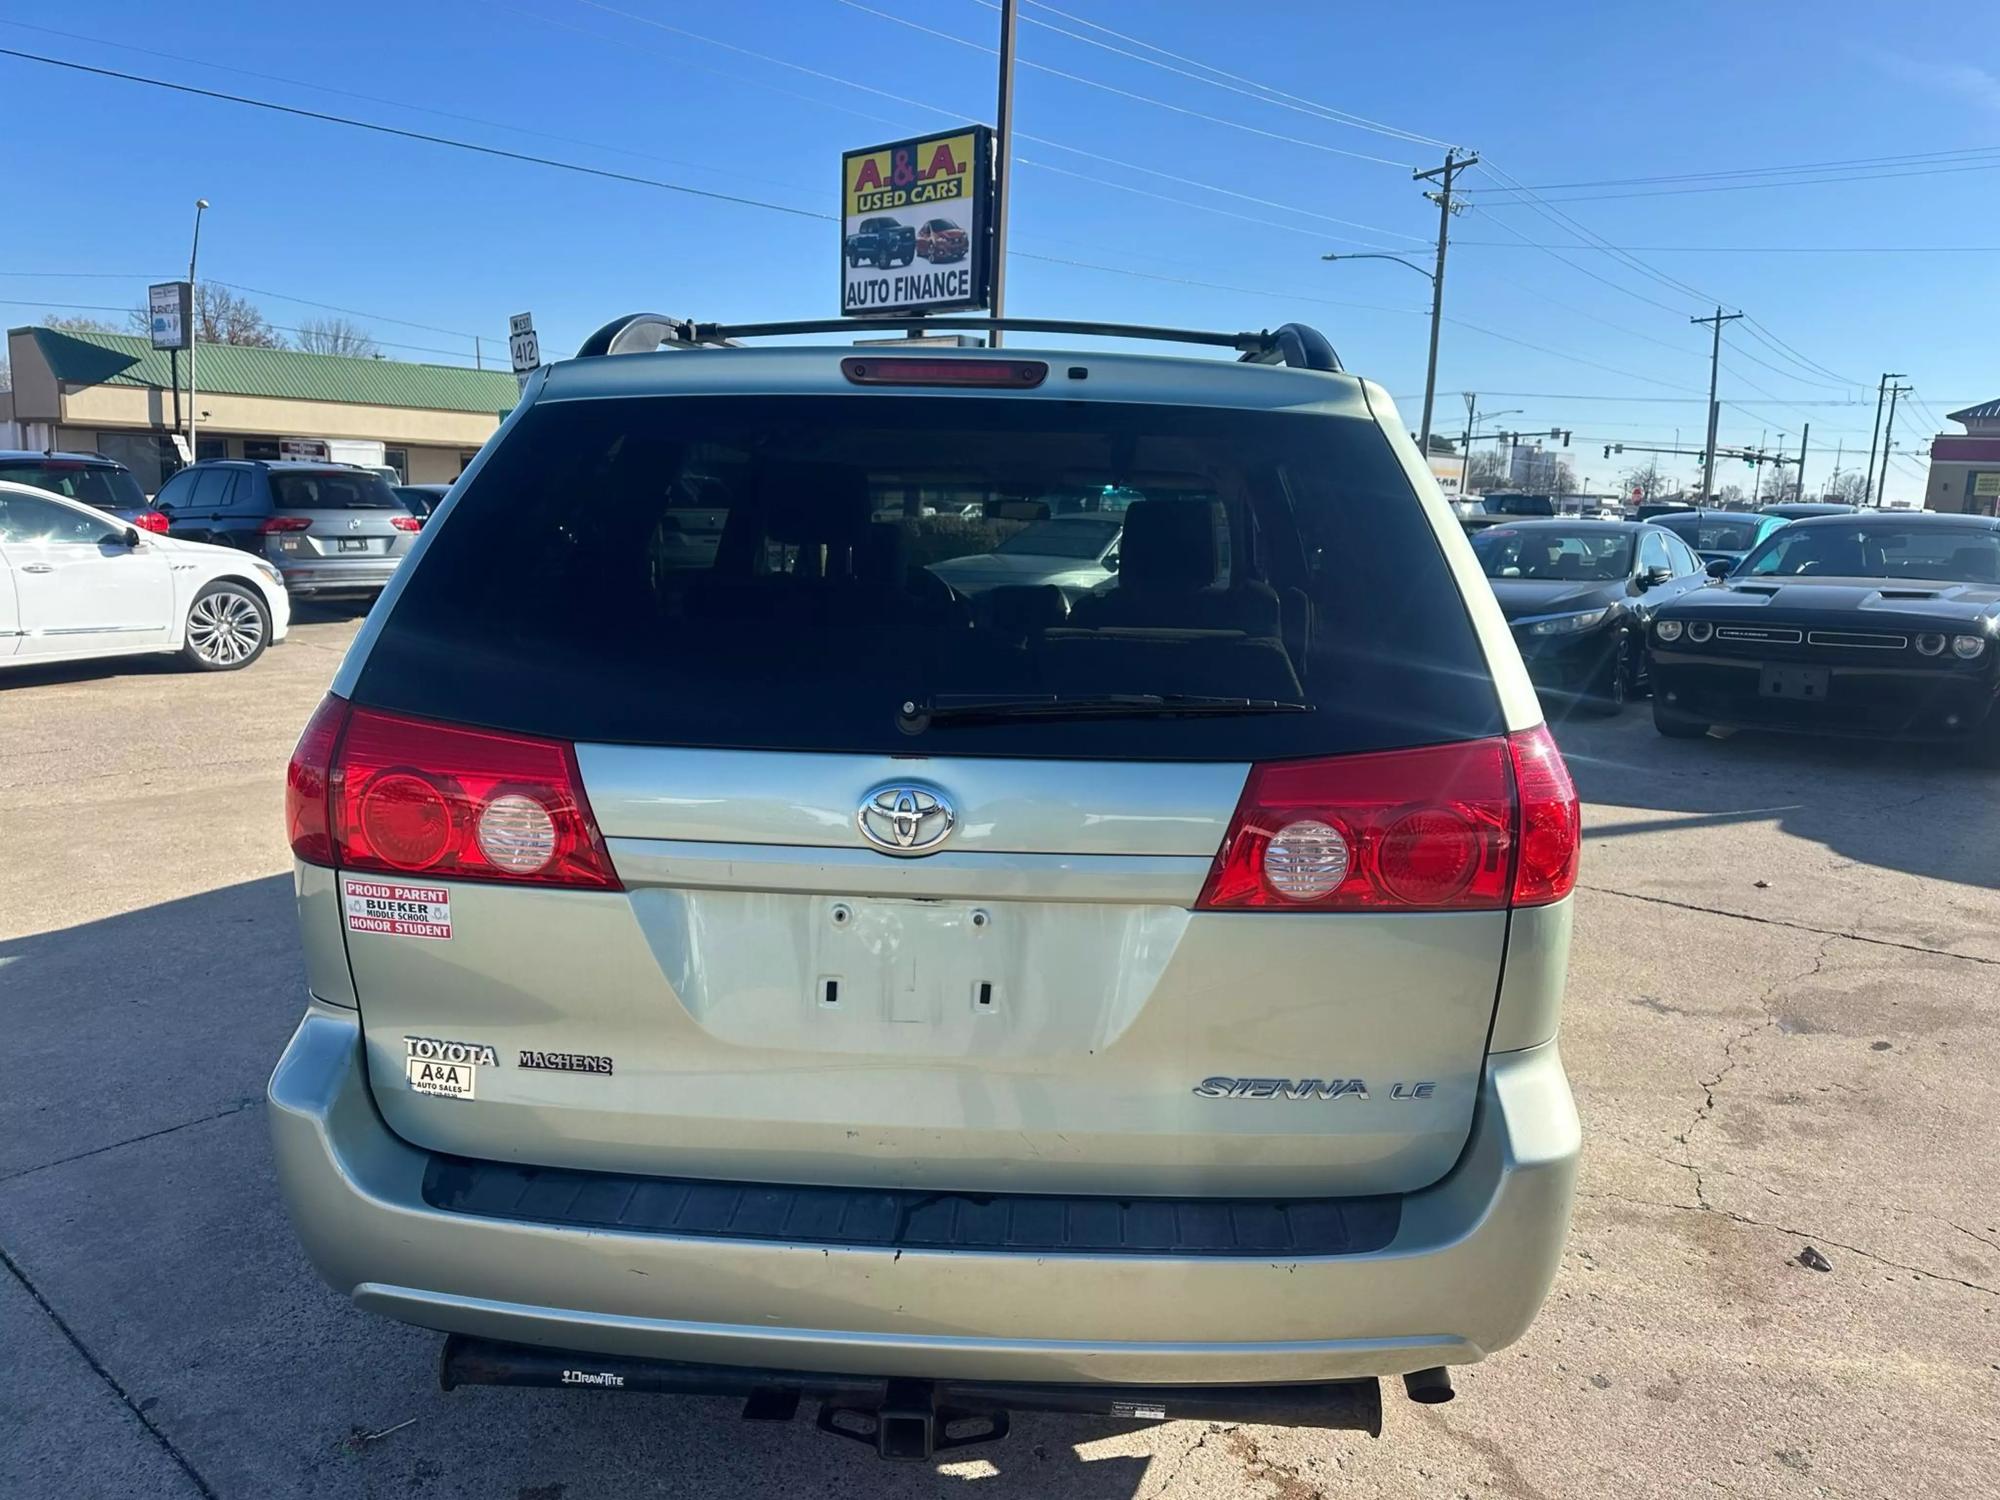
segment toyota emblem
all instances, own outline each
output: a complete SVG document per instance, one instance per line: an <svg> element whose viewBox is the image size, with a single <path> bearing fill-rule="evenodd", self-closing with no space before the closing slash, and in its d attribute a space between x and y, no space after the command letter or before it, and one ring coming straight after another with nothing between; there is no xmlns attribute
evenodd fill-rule
<svg viewBox="0 0 2000 1500"><path fill-rule="evenodd" d="M929 788L906 784L888 784L874 789L865 795L856 814L856 828L864 839L876 848L894 855L918 855L932 852L948 838L956 826L956 810L943 795Z"/></svg>

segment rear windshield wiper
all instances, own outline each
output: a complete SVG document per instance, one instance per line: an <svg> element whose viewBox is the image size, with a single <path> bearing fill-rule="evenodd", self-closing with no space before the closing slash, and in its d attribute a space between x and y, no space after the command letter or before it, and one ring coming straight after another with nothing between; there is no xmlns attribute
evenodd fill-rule
<svg viewBox="0 0 2000 1500"><path fill-rule="evenodd" d="M1093 695L1003 695L997 696L943 695L926 700L908 700L898 707L897 724L907 733L919 733L930 727L1025 718L1060 719L1121 718L1302 713L1315 711L1314 704L1289 700L1183 694L1101 694Z"/></svg>

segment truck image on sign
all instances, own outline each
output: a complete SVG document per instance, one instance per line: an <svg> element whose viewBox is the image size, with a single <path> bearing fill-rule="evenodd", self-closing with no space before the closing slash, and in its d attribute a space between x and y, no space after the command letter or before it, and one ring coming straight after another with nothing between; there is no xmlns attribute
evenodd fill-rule
<svg viewBox="0 0 2000 1500"><path fill-rule="evenodd" d="M917 231L892 217L878 216L862 220L858 230L845 236L844 251L847 267L853 268L866 264L881 268L909 265L917 254Z"/></svg>

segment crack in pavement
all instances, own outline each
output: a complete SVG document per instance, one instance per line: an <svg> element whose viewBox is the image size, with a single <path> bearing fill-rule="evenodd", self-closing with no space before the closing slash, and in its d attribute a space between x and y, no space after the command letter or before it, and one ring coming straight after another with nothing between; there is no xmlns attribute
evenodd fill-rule
<svg viewBox="0 0 2000 1500"><path fill-rule="evenodd" d="M263 1102L261 1098L248 1098L223 1110L46 1162L0 1174L0 1185L29 1175L71 1163L233 1115L255 1107Z"/></svg>
<svg viewBox="0 0 2000 1500"><path fill-rule="evenodd" d="M1172 1485L1194 1454L1206 1447L1209 1437L1219 1429L1212 1425L1206 1425L1196 1440L1184 1449L1173 1459L1171 1468L1161 1476L1161 1485L1140 1500L1160 1500L1171 1493ZM1152 1469L1149 1464L1148 1478Z"/></svg>
<svg viewBox="0 0 2000 1500"><path fill-rule="evenodd" d="M1640 894L1580 883L1577 889L1599 894L1764 925L1770 925L1826 937L1991 966L2000 967L2000 958L1976 955L1861 934L1851 931L1839 931L1781 918L1762 916L1659 896Z"/></svg>
<svg viewBox="0 0 2000 1500"><path fill-rule="evenodd" d="M141 1425L157 1445L187 1477L203 1500L217 1500L216 1492L173 1442L132 1399L121 1383L113 1376L44 1296L5 1248L0 1248L0 1266L10 1273L89 1367Z"/></svg>
<svg viewBox="0 0 2000 1500"><path fill-rule="evenodd" d="M1706 1193L1702 1169L1695 1161L1691 1140L1695 1131L1713 1116L1716 1105L1716 1090L1741 1061L1734 1055L1737 1047L1751 1038L1777 1026L1779 1020L1770 1007L1771 1000L1782 989L1805 982L1821 973L1827 960L1827 951L1841 935L1829 933L1822 942L1810 968L1797 975L1775 979L1758 995L1754 1003L1763 1014L1762 1021L1746 1028L1724 1044L1722 1064L1713 1078L1696 1080L1705 1097L1688 1123L1674 1139L1683 1149L1683 1159L1677 1163L1691 1174L1697 1202L1703 1208L1711 1208Z"/></svg>
<svg viewBox="0 0 2000 1500"><path fill-rule="evenodd" d="M1675 1212L1713 1214L1739 1224L1782 1234L1819 1245L1838 1249L1889 1268L1901 1270L1926 1279L1954 1285L1989 1296L2000 1297L2000 1289L1890 1259L1875 1252L1804 1229L1760 1219L1705 1203L1688 1204L1641 1198L1610 1191L1593 1190L1580 1193L1582 1197L1605 1199Z"/></svg>

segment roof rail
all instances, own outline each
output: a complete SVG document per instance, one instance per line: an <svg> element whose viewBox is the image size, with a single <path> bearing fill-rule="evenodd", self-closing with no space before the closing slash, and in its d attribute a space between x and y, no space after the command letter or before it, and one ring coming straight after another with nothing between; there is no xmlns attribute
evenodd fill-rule
<svg viewBox="0 0 2000 1500"><path fill-rule="evenodd" d="M1331 343L1316 329L1300 323L1285 323L1275 330L1233 333L1083 321L971 317L931 317L839 318L753 324L705 323L653 313L638 313L617 318L591 334L577 350L578 358L654 351L663 348L731 347L746 339L871 330L899 330L915 336L928 332L1023 332L1155 340L1235 349L1241 361L1339 373L1343 368Z"/></svg>

